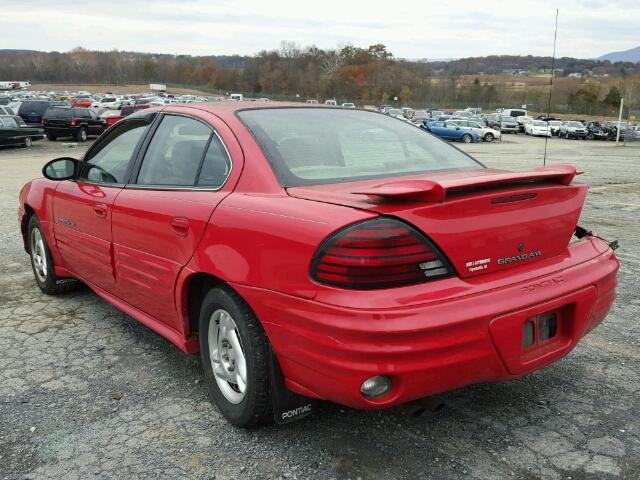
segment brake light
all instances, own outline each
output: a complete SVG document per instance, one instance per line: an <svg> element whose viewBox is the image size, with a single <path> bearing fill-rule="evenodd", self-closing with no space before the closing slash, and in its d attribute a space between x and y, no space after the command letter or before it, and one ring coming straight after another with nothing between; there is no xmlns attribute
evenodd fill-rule
<svg viewBox="0 0 640 480"><path fill-rule="evenodd" d="M70 122L70 126L75 126L76 124L76 120L75 118L71 118Z"/></svg>
<svg viewBox="0 0 640 480"><path fill-rule="evenodd" d="M454 274L448 262L435 246L419 232L410 226L397 220L380 218L359 223L337 232L323 242L312 261L311 274L316 281L324 284L355 289L372 289L389 288L420 283Z"/></svg>
<svg viewBox="0 0 640 480"><path fill-rule="evenodd" d="M46 121L43 116L41 119L41 125L45 125Z"/></svg>

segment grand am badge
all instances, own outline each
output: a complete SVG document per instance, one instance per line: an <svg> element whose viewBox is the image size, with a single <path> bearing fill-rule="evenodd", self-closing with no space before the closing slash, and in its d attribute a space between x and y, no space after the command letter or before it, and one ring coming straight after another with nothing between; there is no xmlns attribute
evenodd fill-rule
<svg viewBox="0 0 640 480"><path fill-rule="evenodd" d="M504 265L509 263L518 262L537 257L541 256L541 251L537 250L529 253L525 253L513 256L501 258L498 259L497 262L498 265Z"/></svg>

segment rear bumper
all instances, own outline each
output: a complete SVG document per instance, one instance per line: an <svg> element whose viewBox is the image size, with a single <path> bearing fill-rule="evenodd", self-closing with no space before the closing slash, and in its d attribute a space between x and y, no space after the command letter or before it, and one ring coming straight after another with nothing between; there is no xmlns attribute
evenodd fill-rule
<svg viewBox="0 0 640 480"><path fill-rule="evenodd" d="M384 299L398 294L392 290L367 292L376 308L356 308L343 304L344 296L337 297L339 305L295 297L271 291L238 285L233 285L252 307L262 322L280 362L288 387L298 393L362 409L383 408L475 383L513 379L557 361L571 351L580 339L603 320L614 301L618 261L604 243L591 239L582 242L573 255L558 260L558 265L532 269L528 275L521 271L508 276L487 275L487 280L450 280L468 285L465 294L445 300L425 301L423 292L420 304L377 308ZM526 319L551 310L558 312L559 326L557 335L546 342L527 349L522 348L522 333ZM373 401L360 395L360 386L367 377L381 374L388 375L392 382L391 392ZM419 299L396 296L390 303L408 304ZM446 289L454 288L448 279L434 283L446 283Z"/></svg>

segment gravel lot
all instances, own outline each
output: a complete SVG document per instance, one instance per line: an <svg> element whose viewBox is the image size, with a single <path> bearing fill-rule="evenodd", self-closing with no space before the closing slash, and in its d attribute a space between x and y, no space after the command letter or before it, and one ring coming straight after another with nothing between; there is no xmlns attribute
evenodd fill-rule
<svg viewBox="0 0 640 480"><path fill-rule="evenodd" d="M587 172L578 179L593 185L581 222L606 238L621 240L619 299L605 323L588 336L565 360L517 381L464 388L441 396L446 406L438 412L412 417L395 411L361 412L323 403L317 415L292 425L247 431L231 428L207 399L198 357L182 354L176 347L101 300L87 289L54 298L41 294L34 282L27 255L23 252L15 219L19 186L39 173L45 160L65 155L80 156L86 147L65 148L62 143L38 142L30 149L0 149L0 346L0 479L174 478L217 479L264 478L373 479L422 478L445 479L573 479L640 478L640 326L640 246L636 243L640 238L640 147L617 147L612 143L552 139L548 141L548 163L571 162ZM462 146L489 166L526 169L541 165L544 139L507 135L501 143Z"/></svg>

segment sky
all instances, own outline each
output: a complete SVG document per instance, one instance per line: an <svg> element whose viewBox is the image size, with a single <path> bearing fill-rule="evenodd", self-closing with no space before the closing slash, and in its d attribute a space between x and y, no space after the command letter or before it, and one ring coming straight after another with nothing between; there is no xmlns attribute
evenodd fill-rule
<svg viewBox="0 0 640 480"><path fill-rule="evenodd" d="M536 55L552 55L555 8L560 8L557 57L593 58L612 51L625 50L640 45L640 0L596 0L531 1L457 0L453 2L401 0L381 2L376 0L324 0L312 2L286 0L196 0L166 1L111 0L95 3L74 0L56 1L30 0L26 2L0 0L0 48L9 48L48 51L66 51L79 46L94 50L121 50L160 53L202 55L252 55L264 49L277 49L282 41L292 41L302 46L315 45L321 48L332 48L347 44L362 47L382 42L397 57L412 59L457 58L495 54Z"/></svg>

